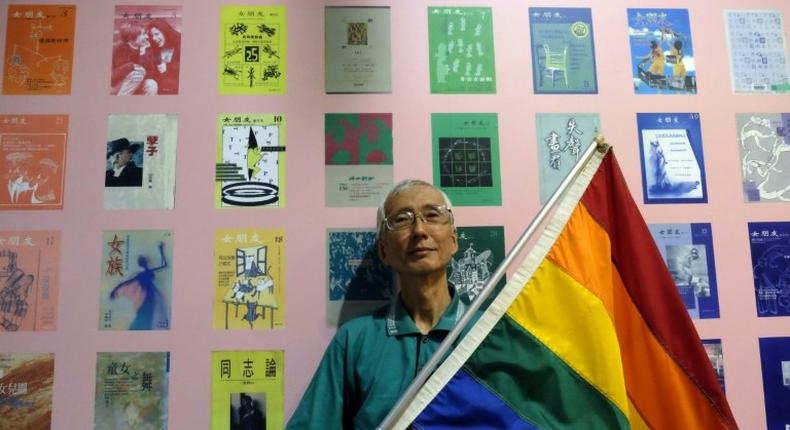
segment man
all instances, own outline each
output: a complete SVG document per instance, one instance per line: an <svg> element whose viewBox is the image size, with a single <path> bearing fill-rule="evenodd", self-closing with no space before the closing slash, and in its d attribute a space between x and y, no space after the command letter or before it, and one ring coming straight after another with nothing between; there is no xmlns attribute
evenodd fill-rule
<svg viewBox="0 0 790 430"><path fill-rule="evenodd" d="M446 269L458 245L450 201L445 194L426 181L406 180L395 186L380 206L377 214L378 234L376 245L381 260L397 274L399 293L390 304L369 315L351 320L340 328L328 347L314 376L288 425L287 429L373 429L380 423L419 371L431 357L447 334L462 317L467 306L448 284Z"/></svg>
<svg viewBox="0 0 790 430"><path fill-rule="evenodd" d="M105 179L105 187L130 187L134 186L138 187L142 186L142 178L143 180L142 168L136 166L132 158L135 152L139 151L141 144L130 144L129 140L125 138L121 138L111 141L109 144L108 158L110 161L110 169L106 170Z"/></svg>

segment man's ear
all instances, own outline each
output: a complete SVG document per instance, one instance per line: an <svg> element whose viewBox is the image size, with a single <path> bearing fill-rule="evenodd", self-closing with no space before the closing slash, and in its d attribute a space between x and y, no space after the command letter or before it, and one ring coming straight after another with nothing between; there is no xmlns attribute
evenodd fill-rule
<svg viewBox="0 0 790 430"><path fill-rule="evenodd" d="M376 247L377 253L380 259L384 264L385 266L389 266L386 262L386 252L384 249L384 245L382 239L378 239L376 242Z"/></svg>

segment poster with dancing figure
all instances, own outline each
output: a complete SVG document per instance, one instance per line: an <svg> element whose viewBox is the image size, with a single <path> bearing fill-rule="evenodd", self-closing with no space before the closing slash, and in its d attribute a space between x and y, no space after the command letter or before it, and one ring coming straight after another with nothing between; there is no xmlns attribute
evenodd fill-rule
<svg viewBox="0 0 790 430"><path fill-rule="evenodd" d="M48 353L0 353L0 415L2 419L0 425L3 429L50 430L52 421L52 400L55 363L54 354Z"/></svg>
<svg viewBox="0 0 790 430"><path fill-rule="evenodd" d="M748 224L753 276L758 317L790 316L790 222L752 222Z"/></svg>
<svg viewBox="0 0 790 430"><path fill-rule="evenodd" d="M222 114L218 119L217 154L215 176L215 208L246 207L284 207L286 202L285 182L286 154L285 119L284 115L248 114Z"/></svg>
<svg viewBox="0 0 790 430"><path fill-rule="evenodd" d="M170 330L171 318L174 236L171 230L109 230L102 233L101 284L99 314L99 330Z"/></svg>
<svg viewBox="0 0 790 430"><path fill-rule="evenodd" d="M736 122L738 137L738 146L740 154L742 179L744 198L745 202L790 202L790 113L745 113L736 115Z"/></svg>
<svg viewBox="0 0 790 430"><path fill-rule="evenodd" d="M213 325L215 329L230 330L256 330L282 328L285 323L285 233L283 229L237 228L237 229L217 229L214 238L215 245L214 259Z"/></svg>

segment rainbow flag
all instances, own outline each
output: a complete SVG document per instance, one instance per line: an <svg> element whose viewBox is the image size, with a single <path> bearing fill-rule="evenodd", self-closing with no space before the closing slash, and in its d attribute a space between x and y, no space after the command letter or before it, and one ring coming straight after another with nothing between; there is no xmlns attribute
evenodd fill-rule
<svg viewBox="0 0 790 430"><path fill-rule="evenodd" d="M621 174L611 150L606 155L596 154L567 192L543 234L522 265L463 340L425 384L397 422L394 428L437 429L451 428L486 429L623 429L733 429L738 428L699 338L673 282Z"/></svg>

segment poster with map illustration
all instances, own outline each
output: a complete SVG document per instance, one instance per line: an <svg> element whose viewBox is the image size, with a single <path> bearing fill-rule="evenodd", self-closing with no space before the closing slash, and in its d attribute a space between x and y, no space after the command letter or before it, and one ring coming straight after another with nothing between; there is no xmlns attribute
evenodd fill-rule
<svg viewBox="0 0 790 430"><path fill-rule="evenodd" d="M744 200L748 202L790 202L790 113L744 113L736 115L737 137L740 159Z"/></svg>

